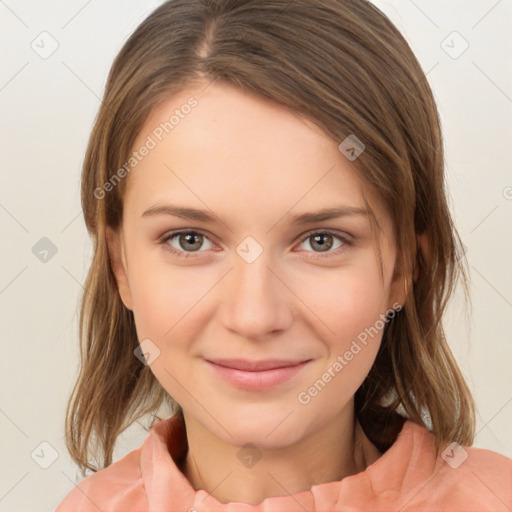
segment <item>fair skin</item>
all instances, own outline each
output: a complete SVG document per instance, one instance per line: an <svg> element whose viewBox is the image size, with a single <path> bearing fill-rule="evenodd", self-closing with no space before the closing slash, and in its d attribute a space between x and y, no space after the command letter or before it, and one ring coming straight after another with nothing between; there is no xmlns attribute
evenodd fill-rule
<svg viewBox="0 0 512 512"><path fill-rule="evenodd" d="M381 316L404 301L404 276L393 276L396 251L391 220L381 202L366 189L351 164L338 150L337 144L318 127L278 105L215 82L202 92L200 87L178 92L153 111L133 146L138 149L152 131L193 95L199 103L129 174L120 232L108 231L109 248L121 298L134 315L139 341L149 338L161 352L151 365L151 371L184 411L189 449L182 470L195 489L204 489L222 503L239 502L256 505L266 498L307 491L313 485L333 481L362 471L376 459L368 459L354 443L355 427L353 396L372 367L383 333L376 335L306 404L296 398L320 378L365 328L374 327ZM294 376L268 390L241 389L220 378L205 360L217 357L263 361L272 358L308 361ZM380 273L377 245L367 215L352 215L304 224L293 224L292 219L298 214L345 206L364 208L363 190L382 228L381 239L384 277ZM217 222L184 219L167 214L143 215L150 207L166 204L202 209L220 218ZM249 235L263 252L250 264L236 250ZM244 444L252 442L261 458L249 468L237 456ZM161 243L163 237L178 229L195 230L195 237L178 236ZM190 257L178 257L165 249L170 247ZM336 234L317 237L328 228Z"/></svg>

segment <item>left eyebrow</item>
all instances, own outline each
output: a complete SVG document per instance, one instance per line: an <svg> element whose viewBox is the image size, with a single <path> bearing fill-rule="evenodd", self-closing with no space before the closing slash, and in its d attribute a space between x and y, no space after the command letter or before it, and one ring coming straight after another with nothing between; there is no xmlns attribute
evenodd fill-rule
<svg viewBox="0 0 512 512"><path fill-rule="evenodd" d="M219 216L204 210L174 205L154 205L145 211L141 217L150 217L162 215L173 216L189 220L194 220L207 223L221 222ZM369 212L364 208L353 206L343 206L336 208L328 208L320 210L316 212L307 212L296 215L290 219L290 223L296 225L300 225L319 222L346 216L368 216Z"/></svg>
<svg viewBox="0 0 512 512"><path fill-rule="evenodd" d="M356 216L358 215L367 217L369 214L368 210L364 208L352 206L342 206L338 208L329 208L314 212L310 212L299 214L292 218L291 223L296 224L301 224L314 223L328 220L348 216Z"/></svg>

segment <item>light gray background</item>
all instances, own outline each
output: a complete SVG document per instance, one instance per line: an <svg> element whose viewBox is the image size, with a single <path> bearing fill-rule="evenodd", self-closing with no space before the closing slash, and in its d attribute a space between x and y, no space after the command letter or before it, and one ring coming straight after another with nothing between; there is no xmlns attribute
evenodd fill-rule
<svg viewBox="0 0 512 512"><path fill-rule="evenodd" d="M1 143L0 212L0 314L2 339L0 421L2 436L1 455L0 511L52 511L80 478L64 447L64 408L78 371L78 299L91 256L91 246L82 220L79 196L80 165L112 60L132 31L161 2L156 0L56 0L43 2L10 0L0 3L0 139ZM375 1L376 5L389 15L411 44L429 78L437 98L444 127L448 184L454 216L467 250L472 279L473 315L467 323L459 293L451 305L447 325L449 340L477 401L478 413L475 446L494 450L511 457L512 375L509 368L512 358L512 239L511 235L512 201L511 145L512 137L512 80L511 57L512 0L452 1L405 0ZM115 453L115 461L140 445L148 434L137 424L121 437ZM46 236L58 249L45 263L39 260L31 249ZM47 59L39 55L54 44L59 46ZM39 465L51 463L53 454L58 458L45 470Z"/></svg>

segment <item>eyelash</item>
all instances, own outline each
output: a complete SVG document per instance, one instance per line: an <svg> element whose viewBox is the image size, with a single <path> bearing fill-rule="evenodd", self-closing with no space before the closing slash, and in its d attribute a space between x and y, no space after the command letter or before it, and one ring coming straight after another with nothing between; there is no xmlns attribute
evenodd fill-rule
<svg viewBox="0 0 512 512"><path fill-rule="evenodd" d="M325 230L319 230L307 233L300 241L299 245L315 235L329 235L334 237L341 241L344 244L333 251L329 251L325 254L319 253L313 253L312 259L320 259L327 258L339 255L342 252L349 246L354 245L348 237L340 235L338 232L327 229ZM167 251L178 257L185 258L195 257L194 253L188 253L185 251L177 250L169 245L167 242L180 235L185 234L197 234L208 238L206 234L198 230L178 230L164 235L159 241ZM199 253L204 251L195 251Z"/></svg>

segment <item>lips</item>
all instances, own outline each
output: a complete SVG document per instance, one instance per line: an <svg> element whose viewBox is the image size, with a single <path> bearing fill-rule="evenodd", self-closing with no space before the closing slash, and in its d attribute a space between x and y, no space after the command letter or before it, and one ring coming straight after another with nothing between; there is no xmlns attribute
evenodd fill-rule
<svg viewBox="0 0 512 512"><path fill-rule="evenodd" d="M212 369L216 377L236 388L247 390L258 391L270 390L290 380L302 370L311 360L294 361L290 360L271 360L253 361L237 359L216 359L214 360L206 360L207 365Z"/></svg>
<svg viewBox="0 0 512 512"><path fill-rule="evenodd" d="M269 370L294 366L306 362L303 360L294 361L288 360L279 360L277 359L271 360L253 361L238 359L213 359L209 362L228 368L252 372Z"/></svg>

